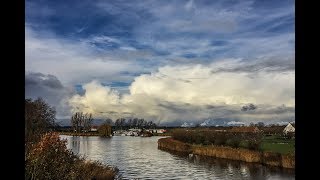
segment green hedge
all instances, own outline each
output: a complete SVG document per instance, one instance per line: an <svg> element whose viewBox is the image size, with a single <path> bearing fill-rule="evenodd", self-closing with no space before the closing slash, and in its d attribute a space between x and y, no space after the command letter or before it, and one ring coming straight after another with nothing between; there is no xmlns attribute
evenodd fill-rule
<svg viewBox="0 0 320 180"><path fill-rule="evenodd" d="M208 145L221 145L228 146L236 148L240 147L245 148L251 149L258 150L262 139L262 135L259 133L244 133L222 132L217 132L213 130L190 129L174 129L172 132L172 137L177 140L187 143L195 144Z"/></svg>

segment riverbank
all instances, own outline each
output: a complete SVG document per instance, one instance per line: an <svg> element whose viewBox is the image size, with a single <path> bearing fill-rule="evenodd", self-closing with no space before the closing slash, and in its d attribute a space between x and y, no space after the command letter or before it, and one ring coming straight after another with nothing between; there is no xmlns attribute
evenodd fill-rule
<svg viewBox="0 0 320 180"><path fill-rule="evenodd" d="M169 137L170 138L162 138L158 140L158 148L164 150L169 151L173 151L181 153L208 156L212 157L229 159L233 160L237 160L247 162L261 163L261 164L280 167L295 169L295 156L293 155L276 153L272 152L263 152L252 150L245 149L241 148L235 148L220 146L210 145L206 146L194 145L186 143L181 142Z"/></svg>
<svg viewBox="0 0 320 180"><path fill-rule="evenodd" d="M55 132L58 133L60 135L76 136L99 136L99 133L95 132L89 132L85 133L83 132L79 133L71 132ZM165 136L170 136L170 134L158 134L154 133L156 134L152 134L152 136L162 136L167 137ZM140 137L139 135L138 137ZM146 135L145 137L147 137Z"/></svg>
<svg viewBox="0 0 320 180"><path fill-rule="evenodd" d="M58 133L60 135L76 136L98 136L100 135L96 132L89 132L85 133L83 132L79 133L73 132L55 132Z"/></svg>

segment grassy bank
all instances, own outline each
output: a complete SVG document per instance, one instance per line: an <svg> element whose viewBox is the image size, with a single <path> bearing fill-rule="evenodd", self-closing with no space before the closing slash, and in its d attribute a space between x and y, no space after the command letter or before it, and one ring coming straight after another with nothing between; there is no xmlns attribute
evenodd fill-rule
<svg viewBox="0 0 320 180"><path fill-rule="evenodd" d="M279 135L275 135L271 136L264 136L260 145L260 149L263 151L267 152L267 151L271 152L275 152L283 154L293 154L295 151L295 140L293 139L286 139Z"/></svg>
<svg viewBox="0 0 320 180"><path fill-rule="evenodd" d="M186 153L214 157L218 158L222 158L247 162L252 162L275 166L287 168L295 168L295 159L294 155L286 154L286 155L278 153L272 152L264 152L253 150L246 149L242 148L234 148L226 146L208 145L195 145L175 140L171 138L162 138L158 140L158 148L161 149L166 150Z"/></svg>
<svg viewBox="0 0 320 180"><path fill-rule="evenodd" d="M209 145L222 146L226 146L234 148L242 148L252 150L267 152L271 152L285 154L294 154L295 150L295 140L290 138L284 137L286 136L276 135L268 136L262 133L248 133L230 132L226 131L224 132L207 129L176 129L172 131L172 136L173 138L182 142L191 144L196 145L200 145L204 146Z"/></svg>
<svg viewBox="0 0 320 180"><path fill-rule="evenodd" d="M162 138L158 140L158 148L161 149L169 151L178 152L184 154L188 154L192 153L192 145L189 145L191 144L180 142L182 141L174 140L173 138L167 137L169 138Z"/></svg>

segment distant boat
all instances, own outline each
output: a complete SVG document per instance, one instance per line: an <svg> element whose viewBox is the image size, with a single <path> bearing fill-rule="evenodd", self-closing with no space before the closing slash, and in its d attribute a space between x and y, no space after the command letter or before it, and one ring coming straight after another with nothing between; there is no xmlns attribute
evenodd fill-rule
<svg viewBox="0 0 320 180"><path fill-rule="evenodd" d="M114 131L113 134L113 136L125 136L125 134L121 131Z"/></svg>

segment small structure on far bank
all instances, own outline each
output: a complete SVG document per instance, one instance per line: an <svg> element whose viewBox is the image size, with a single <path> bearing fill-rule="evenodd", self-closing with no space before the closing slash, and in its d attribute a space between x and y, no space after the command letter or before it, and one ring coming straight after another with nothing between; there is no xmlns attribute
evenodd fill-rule
<svg viewBox="0 0 320 180"><path fill-rule="evenodd" d="M295 128L291 123L287 123L289 124L284 128L283 132L286 136L288 133L295 133Z"/></svg>
<svg viewBox="0 0 320 180"><path fill-rule="evenodd" d="M92 126L90 130L92 132L97 132L98 130L98 126Z"/></svg>
<svg viewBox="0 0 320 180"><path fill-rule="evenodd" d="M146 129L146 131L153 133L162 134L166 132L166 130L164 129Z"/></svg>

